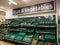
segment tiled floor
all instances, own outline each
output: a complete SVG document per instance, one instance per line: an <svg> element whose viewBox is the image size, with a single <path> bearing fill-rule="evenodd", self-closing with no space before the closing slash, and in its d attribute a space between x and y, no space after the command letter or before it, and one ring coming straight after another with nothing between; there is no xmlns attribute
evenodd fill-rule
<svg viewBox="0 0 60 45"><path fill-rule="evenodd" d="M8 42L0 41L0 45L16 45Z"/></svg>

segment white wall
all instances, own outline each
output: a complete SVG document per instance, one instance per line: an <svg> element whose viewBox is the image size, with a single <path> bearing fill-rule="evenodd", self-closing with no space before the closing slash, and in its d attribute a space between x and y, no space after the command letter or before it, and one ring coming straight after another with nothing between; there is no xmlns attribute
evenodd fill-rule
<svg viewBox="0 0 60 45"><path fill-rule="evenodd" d="M10 9L6 11L6 19L17 18L17 15L14 16L12 10L13 9Z"/></svg>
<svg viewBox="0 0 60 45"><path fill-rule="evenodd" d="M18 18L29 17L39 16L46 15L53 15L51 14L55 15L55 13L46 13L42 14L44 13L40 14L36 14L32 15L34 14L24 16L23 14L23 16L17 15L13 15L12 10L12 9L8 10L6 12L6 19L11 19Z"/></svg>
<svg viewBox="0 0 60 45"><path fill-rule="evenodd" d="M56 0L56 4L57 2L56 7L57 15L60 16L59 14L60 6L60 0Z"/></svg>

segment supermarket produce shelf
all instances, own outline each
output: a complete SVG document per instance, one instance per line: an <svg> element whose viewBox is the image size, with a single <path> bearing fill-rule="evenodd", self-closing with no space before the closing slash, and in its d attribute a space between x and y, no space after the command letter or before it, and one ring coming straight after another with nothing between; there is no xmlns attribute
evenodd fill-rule
<svg viewBox="0 0 60 45"><path fill-rule="evenodd" d="M55 42L57 41L54 39L45 39L44 41Z"/></svg>
<svg viewBox="0 0 60 45"><path fill-rule="evenodd" d="M25 44L29 45L31 42L30 43L22 41L13 40L9 39L6 39L4 38L5 41L9 41L17 43Z"/></svg>
<svg viewBox="0 0 60 45"><path fill-rule="evenodd" d="M27 33L34 33L32 31L28 31L24 30L26 31L20 30L8 30L11 32L27 32L25 33L29 32Z"/></svg>
<svg viewBox="0 0 60 45"><path fill-rule="evenodd" d="M15 27L16 28L20 26L18 25L8 25L8 27Z"/></svg>
<svg viewBox="0 0 60 45"><path fill-rule="evenodd" d="M40 28L56 28L56 26L47 26L45 25L41 26L43 25L37 26L23 26L25 25L21 26L20 24L20 27L29 27Z"/></svg>
<svg viewBox="0 0 60 45"><path fill-rule="evenodd" d="M35 33L42 34L51 34L55 35L55 32L37 32Z"/></svg>

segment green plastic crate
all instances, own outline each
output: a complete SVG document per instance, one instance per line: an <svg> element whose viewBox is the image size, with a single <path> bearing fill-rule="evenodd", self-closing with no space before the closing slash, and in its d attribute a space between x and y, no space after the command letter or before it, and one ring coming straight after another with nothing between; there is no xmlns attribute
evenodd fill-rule
<svg viewBox="0 0 60 45"><path fill-rule="evenodd" d="M31 42L32 38L25 37L23 40L25 42Z"/></svg>
<svg viewBox="0 0 60 45"><path fill-rule="evenodd" d="M15 37L15 40L20 41L25 37L23 36L19 36Z"/></svg>
<svg viewBox="0 0 60 45"><path fill-rule="evenodd" d="M27 42L31 42L33 35L31 34L26 34L23 40L23 41Z"/></svg>
<svg viewBox="0 0 60 45"><path fill-rule="evenodd" d="M35 38L39 38L39 34L35 34L34 37Z"/></svg>
<svg viewBox="0 0 60 45"><path fill-rule="evenodd" d="M45 35L45 39L55 39L55 35Z"/></svg>
<svg viewBox="0 0 60 45"><path fill-rule="evenodd" d="M54 45L58 45L58 43L56 42L54 42Z"/></svg>
<svg viewBox="0 0 60 45"><path fill-rule="evenodd" d="M17 35L19 33L15 32L9 32L12 33L9 38L10 39L14 39Z"/></svg>
<svg viewBox="0 0 60 45"><path fill-rule="evenodd" d="M17 36L13 35L12 36L11 35L9 39L13 39Z"/></svg>
<svg viewBox="0 0 60 45"><path fill-rule="evenodd" d="M16 31L15 33L14 33L8 38L10 39L14 39L17 35Z"/></svg>
<svg viewBox="0 0 60 45"><path fill-rule="evenodd" d="M19 32L21 33L18 33L18 35L25 35L27 34L23 32Z"/></svg>
<svg viewBox="0 0 60 45"><path fill-rule="evenodd" d="M18 30L23 30L21 31L26 30L27 30L27 28L21 28Z"/></svg>
<svg viewBox="0 0 60 45"><path fill-rule="evenodd" d="M14 33L9 33L5 35L4 38L7 39Z"/></svg>
<svg viewBox="0 0 60 45"><path fill-rule="evenodd" d="M12 21L11 20L10 25L19 25L19 22L17 21Z"/></svg>

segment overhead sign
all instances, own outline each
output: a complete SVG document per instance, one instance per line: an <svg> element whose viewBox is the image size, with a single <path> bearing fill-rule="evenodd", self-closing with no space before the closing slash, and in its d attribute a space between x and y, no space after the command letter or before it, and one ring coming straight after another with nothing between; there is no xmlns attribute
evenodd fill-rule
<svg viewBox="0 0 60 45"><path fill-rule="evenodd" d="M13 9L13 15L22 14L30 13L37 12L43 12L51 10L55 10L53 9L55 8L54 1L49 1L51 2L47 2L34 5L30 6L23 7L19 8Z"/></svg>

